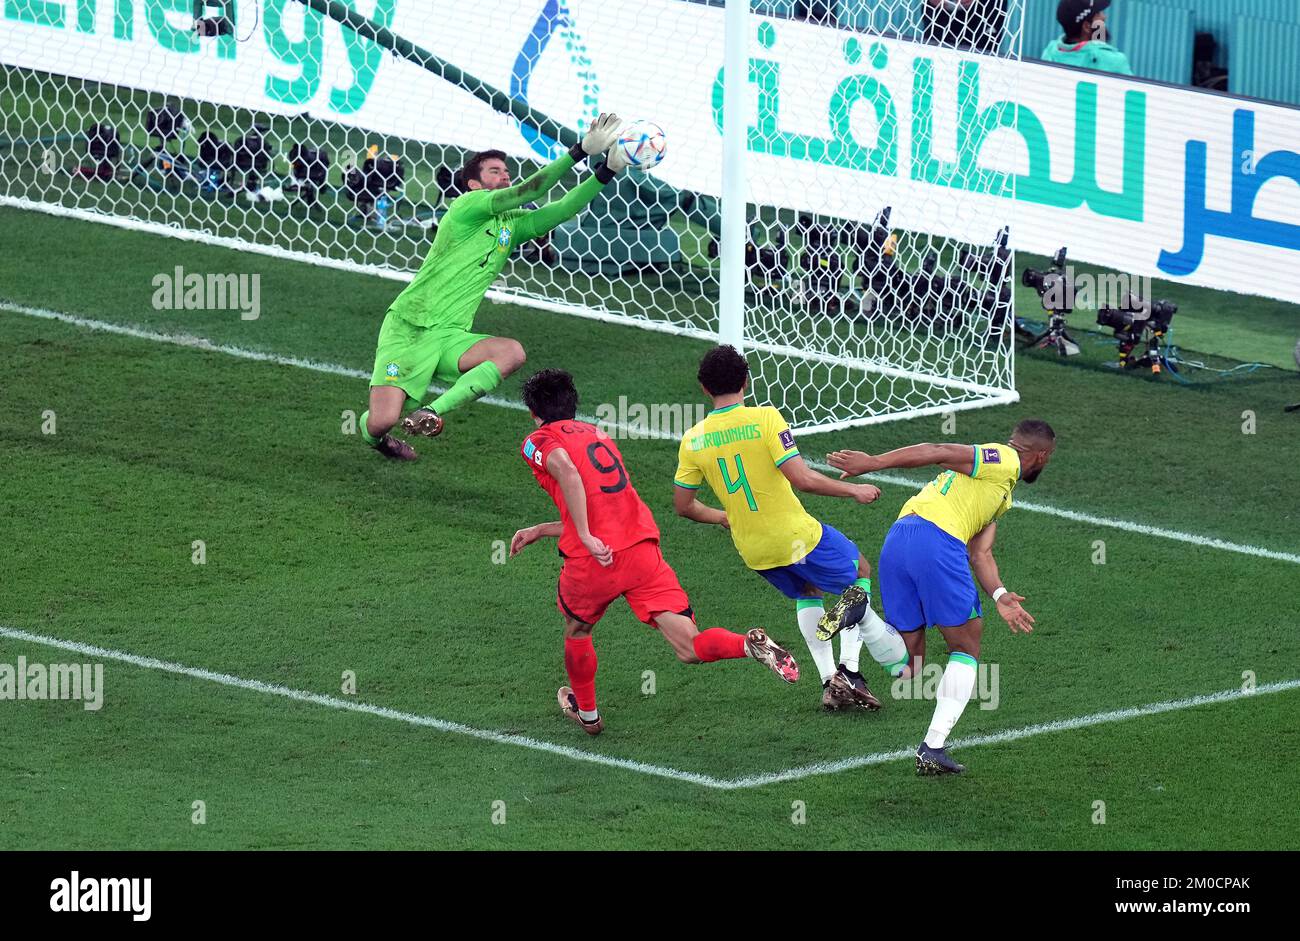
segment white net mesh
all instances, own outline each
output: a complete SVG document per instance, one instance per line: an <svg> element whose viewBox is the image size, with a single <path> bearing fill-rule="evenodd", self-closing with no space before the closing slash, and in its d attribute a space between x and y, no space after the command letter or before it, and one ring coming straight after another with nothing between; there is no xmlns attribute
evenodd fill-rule
<svg viewBox="0 0 1300 941"><path fill-rule="evenodd" d="M1005 243L1011 202L996 216L978 198L1000 187L1010 197L1015 176L997 169L1014 167L1018 158L1015 133L991 128L983 140L962 140L976 128L1004 120L998 102L1015 101L1018 7L999 0L947 5L916 0L847 0L821 11L852 31L762 20L755 28L750 80L757 92L746 173L752 198L770 205L750 208L750 285L745 331L773 404L799 410L806 425L826 426L960 408L1008 400L1013 394L1010 318L1014 260Z"/></svg>
<svg viewBox="0 0 1300 941"><path fill-rule="evenodd" d="M5 0L0 45L0 195L7 201L333 264L408 274L420 266L440 215L459 190L455 173L471 152L498 147L518 161L516 177L563 150L600 109L655 120L668 132L668 158L652 175L626 173L578 217L516 252L491 297L705 338L718 334L723 9L681 0L420 0ZM1015 139L994 101L1013 100L1019 0L974 0L936 25L925 0L850 0L828 5L756 0L749 20L748 181L751 243L747 248L745 336L759 400L781 406L800 428L839 425L1006 400L1012 393L1010 333L1003 328L1009 295L1009 255L991 251L1008 215L990 217L977 195L1014 184ZM834 18L845 30L788 17ZM960 138L988 124L971 147Z"/></svg>

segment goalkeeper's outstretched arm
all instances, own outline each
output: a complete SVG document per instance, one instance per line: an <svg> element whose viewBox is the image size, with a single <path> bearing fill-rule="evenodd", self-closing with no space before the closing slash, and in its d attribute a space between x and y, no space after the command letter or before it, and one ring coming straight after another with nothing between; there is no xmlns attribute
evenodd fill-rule
<svg viewBox="0 0 1300 941"><path fill-rule="evenodd" d="M563 155L514 186L493 192L489 204L491 215L498 215L539 199L563 178L566 173L582 159L604 152L611 147L618 134L619 117L613 114L601 114L588 130L582 139Z"/></svg>
<svg viewBox="0 0 1300 941"><path fill-rule="evenodd" d="M514 220L517 241L522 242L545 235L563 222L574 217L593 200L606 183L613 179L613 173L605 166L600 166L592 176L560 198L533 210L525 212Z"/></svg>
<svg viewBox="0 0 1300 941"><path fill-rule="evenodd" d="M519 183L505 189L492 192L487 207L490 215L498 215L537 200L554 186L576 163L570 153L566 153L537 171Z"/></svg>

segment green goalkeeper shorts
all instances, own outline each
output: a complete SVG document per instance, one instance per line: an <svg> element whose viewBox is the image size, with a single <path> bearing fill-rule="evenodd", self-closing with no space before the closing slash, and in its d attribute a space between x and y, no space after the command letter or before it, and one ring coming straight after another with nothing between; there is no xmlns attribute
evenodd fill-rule
<svg viewBox="0 0 1300 941"><path fill-rule="evenodd" d="M454 383L461 374L458 363L462 355L479 341L492 338L488 335L470 333L462 329L437 326L423 327L412 324L390 311L386 315L379 334L371 386L395 386L404 390L408 398L418 401L423 400L431 382Z"/></svg>

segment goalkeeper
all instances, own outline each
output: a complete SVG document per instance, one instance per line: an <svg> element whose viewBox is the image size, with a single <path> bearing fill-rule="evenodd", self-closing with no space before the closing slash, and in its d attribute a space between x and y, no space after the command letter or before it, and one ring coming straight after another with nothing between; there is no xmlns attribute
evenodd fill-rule
<svg viewBox="0 0 1300 941"><path fill-rule="evenodd" d="M478 306L515 246L542 235L579 213L628 161L615 145L620 123L616 114L601 114L578 144L556 160L513 187L502 151L488 151L475 155L462 171L462 184L469 190L452 202L438 229L431 248L415 277L389 307L380 330L369 394L369 410L361 416L360 428L363 439L387 458L415 460L416 450L390 433L409 402L418 405L433 380L450 384L448 390L409 414L401 424L406 433L434 437L441 433L447 413L492 391L525 362L525 351L517 340L474 333L471 329ZM520 208L550 190L577 161L608 151L606 159L593 175L559 199L531 211Z"/></svg>

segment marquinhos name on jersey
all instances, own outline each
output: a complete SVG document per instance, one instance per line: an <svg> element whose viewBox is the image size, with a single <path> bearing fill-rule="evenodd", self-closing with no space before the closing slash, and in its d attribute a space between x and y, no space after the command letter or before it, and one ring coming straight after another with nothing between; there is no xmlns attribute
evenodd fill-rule
<svg viewBox="0 0 1300 941"><path fill-rule="evenodd" d="M792 432L776 408L736 405L714 410L684 436L679 449L679 465L674 479L677 486L697 490L706 480L726 512L733 542L747 565L753 569L768 569L795 563L817 546L822 534L821 524L805 511L779 466L799 454Z"/></svg>

